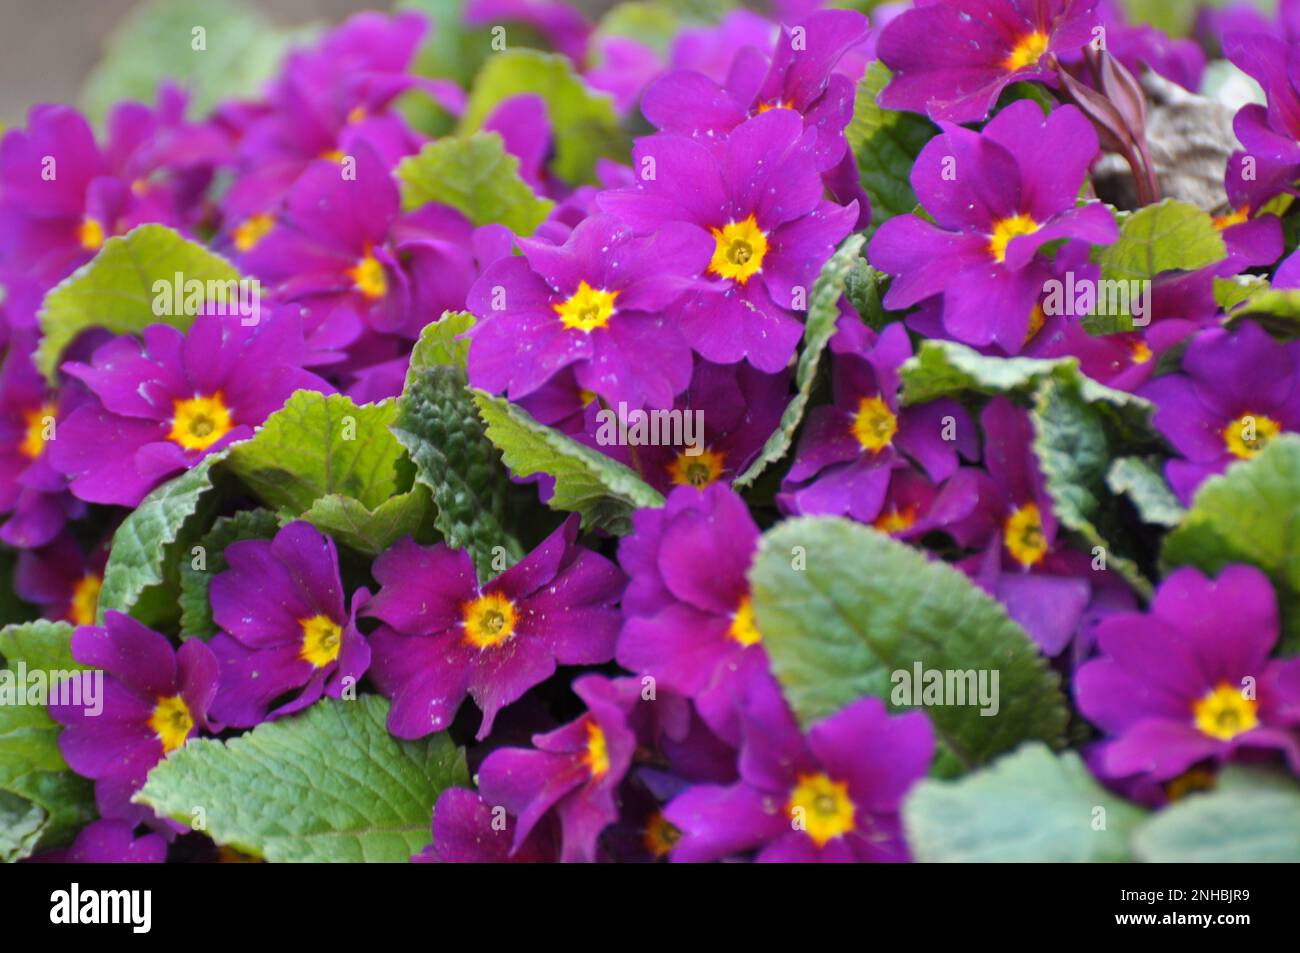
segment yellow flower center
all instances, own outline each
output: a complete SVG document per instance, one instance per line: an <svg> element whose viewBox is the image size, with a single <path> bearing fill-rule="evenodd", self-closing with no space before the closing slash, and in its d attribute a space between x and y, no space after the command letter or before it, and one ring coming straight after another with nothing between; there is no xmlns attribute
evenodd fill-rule
<svg viewBox="0 0 1300 953"><path fill-rule="evenodd" d="M236 248L241 252L247 252L254 248L271 230L274 225L274 217L269 213L259 213L246 219L237 226L233 233L233 240Z"/></svg>
<svg viewBox="0 0 1300 953"><path fill-rule="evenodd" d="M725 453L709 450L705 450L695 456L688 456L684 451L668 464L666 468L673 482L679 485L688 485L703 489L717 481L724 471Z"/></svg>
<svg viewBox="0 0 1300 953"><path fill-rule="evenodd" d="M681 831L665 819L662 812L656 811L646 822L643 832L642 844L653 857L660 858L667 856L681 838Z"/></svg>
<svg viewBox="0 0 1300 953"><path fill-rule="evenodd" d="M182 746L194 727L193 717L180 695L166 697L160 697L149 720L149 726L163 743L164 755Z"/></svg>
<svg viewBox="0 0 1300 953"><path fill-rule="evenodd" d="M341 644L342 627L323 613L312 617L298 620L303 633L302 645L300 657L319 669L335 661L339 655Z"/></svg>
<svg viewBox="0 0 1300 953"><path fill-rule="evenodd" d="M1213 217L1213 225L1216 230L1221 231L1233 226L1246 222L1249 218L1249 205L1244 205L1227 213Z"/></svg>
<svg viewBox="0 0 1300 953"><path fill-rule="evenodd" d="M609 770L610 765L606 735L595 721L589 718L586 723L586 728L588 739L582 761L588 766L593 780L603 777Z"/></svg>
<svg viewBox="0 0 1300 953"><path fill-rule="evenodd" d="M708 271L721 277L732 279L744 286L752 276L760 272L768 247L767 235L757 226L756 217L752 214L742 221L729 223L721 229L711 228L716 244Z"/></svg>
<svg viewBox="0 0 1300 953"><path fill-rule="evenodd" d="M1241 459L1250 459L1262 451L1267 444L1281 433L1281 425L1268 416L1246 413L1229 423L1221 432L1225 444L1230 453Z"/></svg>
<svg viewBox="0 0 1300 953"><path fill-rule="evenodd" d="M1244 696L1240 689L1224 681L1192 705L1196 727L1205 734L1216 739L1227 741L1257 726L1257 702Z"/></svg>
<svg viewBox="0 0 1300 953"><path fill-rule="evenodd" d="M196 396L191 399L175 399L172 428L167 437L187 450L205 450L226 436L234 426L229 408L225 405L223 394L219 391L209 396Z"/></svg>
<svg viewBox="0 0 1300 953"><path fill-rule="evenodd" d="M1190 793L1213 790L1216 784L1216 777L1212 772L1199 768L1193 768L1165 783L1164 788L1166 796L1171 802L1179 800Z"/></svg>
<svg viewBox="0 0 1300 953"><path fill-rule="evenodd" d="M1018 214L996 221L987 246L989 252L998 263L1004 262L1008 246L1013 239L1020 236L1032 234L1038 230L1040 226L1027 214Z"/></svg>
<svg viewBox="0 0 1300 953"><path fill-rule="evenodd" d="M585 280L580 282L578 288L569 298L558 304L552 306L565 328L580 330L589 333L596 329L606 327L614 313L614 304L619 292L593 288Z"/></svg>
<svg viewBox="0 0 1300 953"><path fill-rule="evenodd" d="M356 124L364 121L367 116L366 108L362 105L358 105L351 110L346 117L346 121L350 124Z"/></svg>
<svg viewBox="0 0 1300 953"><path fill-rule="evenodd" d="M341 149L333 148L321 152L319 156L320 159L337 163L341 163L344 157L344 154Z"/></svg>
<svg viewBox="0 0 1300 953"><path fill-rule="evenodd" d="M915 524L917 517L917 506L907 506L900 510L896 508L884 512L874 520L872 525L878 530L885 533L897 533L909 529Z"/></svg>
<svg viewBox="0 0 1300 953"><path fill-rule="evenodd" d="M387 289L387 281L383 266L373 255L368 248L364 255L353 268L349 269L347 273L353 279L355 289L368 299L377 300L385 296Z"/></svg>
<svg viewBox="0 0 1300 953"><path fill-rule="evenodd" d="M1041 303L1036 303L1031 312L1027 330L1023 343L1028 344L1040 332L1046 321L1046 315Z"/></svg>
<svg viewBox="0 0 1300 953"><path fill-rule="evenodd" d="M75 625L92 625L95 620L99 595L102 583L101 576L88 572L83 578L77 581L73 588L68 618Z"/></svg>
<svg viewBox="0 0 1300 953"><path fill-rule="evenodd" d="M81 222L78 229L78 239L82 248L88 251L97 251L102 245L105 239L105 232L102 223L92 217L86 216Z"/></svg>
<svg viewBox="0 0 1300 953"><path fill-rule="evenodd" d="M1153 352L1144 340L1137 339L1130 346L1130 358L1133 364L1144 364L1150 361L1153 356Z"/></svg>
<svg viewBox="0 0 1300 953"><path fill-rule="evenodd" d="M786 810L796 828L804 831L819 848L834 839L854 831L855 806L849 796L847 783L834 781L824 773L800 775L790 797Z"/></svg>
<svg viewBox="0 0 1300 953"><path fill-rule="evenodd" d="M514 636L517 620L516 611L511 601L500 593L492 592L483 595L471 602L465 604L462 609L466 643L482 649L491 648L504 642Z"/></svg>
<svg viewBox="0 0 1300 953"><path fill-rule="evenodd" d="M757 108L757 114L762 114L774 109L794 109L792 100L787 99L785 100L774 100L760 103Z"/></svg>
<svg viewBox="0 0 1300 953"><path fill-rule="evenodd" d="M1048 551L1048 547L1044 532L1040 510L1035 503L1027 503L1014 511L1006 520L1004 526L1004 540L1006 548L1013 558L1026 568L1033 566L1042 560Z"/></svg>
<svg viewBox="0 0 1300 953"><path fill-rule="evenodd" d="M44 450L47 430L51 428L55 419L57 408L53 402L48 402L37 408L24 411L23 416L26 425L23 438L18 447L20 453L29 459L36 460Z"/></svg>
<svg viewBox="0 0 1300 953"><path fill-rule="evenodd" d="M749 595L744 595L741 600L733 616L727 633L727 637L745 647L762 642L761 632L757 628L751 599Z"/></svg>
<svg viewBox="0 0 1300 953"><path fill-rule="evenodd" d="M853 418L852 429L854 436L866 451L877 452L889 446L898 429L897 419L883 399L879 396L861 398L858 409Z"/></svg>
<svg viewBox="0 0 1300 953"><path fill-rule="evenodd" d="M1004 68L1009 72L1014 72L1037 63L1047 51L1049 46L1049 37L1043 32L1036 30L1021 37L1003 62Z"/></svg>

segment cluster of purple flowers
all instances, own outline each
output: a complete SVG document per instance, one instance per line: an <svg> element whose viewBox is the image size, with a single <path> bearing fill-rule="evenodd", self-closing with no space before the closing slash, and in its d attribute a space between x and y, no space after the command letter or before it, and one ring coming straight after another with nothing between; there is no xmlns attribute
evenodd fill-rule
<svg viewBox="0 0 1300 953"><path fill-rule="evenodd" d="M600 159L591 182L567 182L552 166L565 117L532 92L505 98L483 119L551 212L526 236L436 201L406 208L395 169L432 140L405 108L415 99L454 121L471 109L462 86L415 71L429 24L419 14L361 14L290 54L260 95L194 117L181 90L164 83L155 104L120 103L97 131L72 107L38 106L0 141L0 542L17 553L14 590L47 618L71 621L74 660L104 675L103 712L51 703L66 764L94 784L98 817L60 858L160 861L187 829L132 800L156 765L195 736L226 737L367 690L389 699L387 730L401 740L447 731L468 747L475 787L443 790L432 812L432 844L413 861L908 861L901 805L934 764L937 736L924 709L900 712L869 696L802 727L774 673L755 611L749 577L764 529L780 519L827 515L862 523L952 565L1000 604L1064 678L1096 777L1132 797L1164 805L1191 773L1247 758L1300 774L1300 659L1278 656L1286 606L1260 568L1174 569L1146 593L1095 567L1095 553L1056 510L1023 391L907 401L903 381L925 340L953 342L987 360L1071 358L1093 382L1149 401L1171 498L1189 507L1204 482L1300 427L1300 347L1247 318L1229 321L1215 291L1246 271L1280 290L1300 287L1300 256L1283 225L1300 185L1300 7L1272 23L1243 8L1205 12L1187 40L1127 21L1110 0L935 0L860 12L779 1L771 18L744 10L679 31L667 48L601 30L560 2L472 0L467 24L524 23L638 135L623 160ZM510 567L483 579L469 551L406 537L370 560L291 513L272 537L230 542L206 592L215 636L155 631L127 613L96 610L114 528L154 490L255 433L297 390L344 395L363 405L401 396L415 340L446 311L469 311L467 383L629 470L665 501L633 512L621 539L550 518L518 535L541 541ZM1148 73L1193 92L1219 54L1258 83L1265 99L1240 107L1213 224L1227 257L1207 267L1152 275L1149 322L1101 336L1047 302L1054 280L1097 282L1126 217L1094 187L1103 153L1142 156L1145 110L1118 98ZM52 382L36 369L43 301L115 237L152 222L206 245L266 289L256 324L203 307L184 331L164 322L125 335L94 327L69 344ZM842 297L813 395L788 452L758 485L731 485L761 457L791 406L815 283L838 246L856 232L865 237L862 271L881 288L875 321ZM906 176L916 209L873 223L867 157L853 151L855 104L931 127ZM694 446L608 444L599 427L611 409L702 416ZM890 75L876 102L863 102L859 79L876 62Z"/></svg>

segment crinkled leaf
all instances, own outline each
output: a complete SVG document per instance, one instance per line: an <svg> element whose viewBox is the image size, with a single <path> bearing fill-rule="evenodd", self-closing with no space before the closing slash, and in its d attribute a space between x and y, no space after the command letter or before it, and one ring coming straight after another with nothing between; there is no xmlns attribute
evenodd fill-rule
<svg viewBox="0 0 1300 953"><path fill-rule="evenodd" d="M976 766L1030 738L1056 744L1065 728L1066 710L1058 680L1025 632L1008 617L1003 607L972 584L962 573L863 525L839 518L798 518L781 523L765 535L749 575L757 624L775 673L791 706L805 726L868 694L892 702L894 672L913 673L918 662L926 670L984 670L998 673L997 714L981 715L980 704L925 708L950 766Z"/></svg>
<svg viewBox="0 0 1300 953"><path fill-rule="evenodd" d="M48 825L48 814L42 807L22 797L0 789L0 863L12 863L27 857L36 851L38 844Z"/></svg>
<svg viewBox="0 0 1300 953"><path fill-rule="evenodd" d="M103 327L117 334L134 334L153 324L166 324L185 330L192 322L194 316L175 306L167 313L155 313L154 281L164 281L171 285L178 272L187 280L231 282L239 280L239 273L228 261L160 224L141 225L123 236L108 237L95 257L46 294L39 317L43 337L34 358L37 367L53 383L62 353L77 336L91 327Z"/></svg>
<svg viewBox="0 0 1300 953"><path fill-rule="evenodd" d="M554 493L547 504L553 509L579 512L585 529L601 528L620 536L630 528L630 514L634 509L662 506L663 497L626 466L537 421L518 406L476 389L474 399L485 425L487 437L501 452L503 461L516 476L525 477L540 473L555 477Z"/></svg>
<svg viewBox="0 0 1300 953"><path fill-rule="evenodd" d="M1120 457L1112 462L1106 476L1106 484L1113 493L1126 496L1135 508L1143 522L1159 526L1172 527L1178 525L1186 515L1186 510L1179 502L1161 473L1158 461L1139 457Z"/></svg>
<svg viewBox="0 0 1300 953"><path fill-rule="evenodd" d="M1130 861L1130 835L1146 814L1098 785L1075 752L1056 754L1040 743L1030 743L957 781L924 780L909 792L902 809L907 840L917 862L1051 862L1058 863Z"/></svg>
<svg viewBox="0 0 1300 953"><path fill-rule="evenodd" d="M919 351L900 368L903 403L909 405L926 403L941 397L954 396L968 391L987 395L1014 394L1025 396L1032 392L1042 378L1056 373L1077 374L1077 361L1073 358L1045 359L1020 357L1006 358L987 356L956 342L928 339L921 341Z"/></svg>
<svg viewBox="0 0 1300 953"><path fill-rule="evenodd" d="M426 144L418 154L401 160L395 172L401 185L403 208L412 210L432 202L448 205L462 212L473 225L502 224L519 236L529 236L546 217L554 203L538 196L518 174L519 159L505 151L501 136L494 132L482 132L462 137L448 137Z"/></svg>
<svg viewBox="0 0 1300 953"><path fill-rule="evenodd" d="M334 494L320 498L300 517L348 548L367 556L376 556L404 537L418 536L430 519L430 493L424 485L416 485L409 491L393 497L371 510L352 497Z"/></svg>
<svg viewBox="0 0 1300 953"><path fill-rule="evenodd" d="M272 539L279 528L279 523L274 513L266 509L243 510L231 516L218 518L197 543L203 550L201 568L196 568L193 554L183 554L180 566L180 619L182 636L207 639L216 634L217 628L212 620L209 593L211 579L228 567L223 554L226 547L233 542L251 539Z"/></svg>
<svg viewBox="0 0 1300 953"><path fill-rule="evenodd" d="M890 80L891 72L880 60L872 62L857 86L852 118L844 133L857 161L862 187L871 200L873 228L894 216L911 212L918 204L910 182L912 166L921 149L938 131L930 122L916 114L881 109L876 99Z"/></svg>
<svg viewBox="0 0 1300 953"><path fill-rule="evenodd" d="M1247 563L1257 566L1270 577L1278 596L1283 627L1282 653L1300 652L1300 436L1285 433L1269 443L1254 459L1233 463L1225 473L1208 478L1199 488L1184 521L1167 536L1161 559L1169 566L1192 565L1213 576L1229 563Z"/></svg>
<svg viewBox="0 0 1300 953"><path fill-rule="evenodd" d="M858 269L873 271L862 258L861 250L866 238L859 233L848 237L823 267L811 290L802 348L795 374L796 393L783 412L778 428L768 439L757 457L733 483L738 489L751 486L767 467L782 460L791 446L812 393L823 351L833 334L839 313L839 302L844 293L848 279Z"/></svg>
<svg viewBox="0 0 1300 953"><path fill-rule="evenodd" d="M1266 278L1242 275L1232 279L1215 279L1215 300L1227 313L1227 323L1233 324L1247 316L1279 339L1292 339L1300 337L1300 288L1274 289Z"/></svg>
<svg viewBox="0 0 1300 953"><path fill-rule="evenodd" d="M469 783L463 752L443 732L415 741L396 740L385 728L389 702L372 694L351 701L324 700L299 715L264 724L227 742L204 739L191 741L154 768L135 800L183 823L192 823L195 809L202 808L207 834L216 842L273 862L404 862L429 843L432 808L441 790Z"/></svg>

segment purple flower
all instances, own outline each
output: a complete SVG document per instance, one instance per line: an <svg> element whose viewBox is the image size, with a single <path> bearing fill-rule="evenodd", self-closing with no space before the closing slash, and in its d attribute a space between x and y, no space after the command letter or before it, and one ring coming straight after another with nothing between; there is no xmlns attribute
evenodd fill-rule
<svg viewBox="0 0 1300 953"><path fill-rule="evenodd" d="M493 262L469 291L468 306L481 320L472 330L468 369L471 384L518 399L538 390L564 368L572 367L579 385L611 403L666 408L689 383L692 369L691 353L679 331L681 305L676 304L707 265L713 244L706 235L685 224L667 224L650 237L637 237L629 227L608 216L595 215L578 225L562 246L535 239L520 240L523 255Z"/></svg>
<svg viewBox="0 0 1300 953"><path fill-rule="evenodd" d="M1166 476L1181 501L1189 504L1198 486L1209 476L1219 473L1235 460L1253 458L1278 434L1300 429L1300 343L1279 344L1254 322L1243 321L1235 329L1211 328L1193 337L1182 358L1182 372L1154 379L1139 392L1157 405L1153 423L1182 456L1166 464Z"/></svg>
<svg viewBox="0 0 1300 953"><path fill-rule="evenodd" d="M915 111L946 122L961 123L985 119L1004 87L1018 81L1047 79L1053 74L1052 54L1076 50L1092 40L1098 19L1094 11L1096 0L935 0L902 13L887 24L878 41L878 54L895 75L878 100L887 109ZM1069 140L1052 140L1058 145Z"/></svg>
<svg viewBox="0 0 1300 953"><path fill-rule="evenodd" d="M135 825L123 820L101 820L92 822L82 829L68 848L39 855L33 859L40 862L108 864L112 863L162 863L166 860L167 840L162 835L150 833L135 837Z"/></svg>
<svg viewBox="0 0 1300 953"><path fill-rule="evenodd" d="M449 788L440 795L434 807L432 826L433 842L410 860L417 863L554 863L559 857L559 839L557 825L550 819L534 826L517 851L512 852L518 820L489 804L479 793L463 788Z"/></svg>
<svg viewBox="0 0 1300 953"><path fill-rule="evenodd" d="M522 852L537 824L553 810L561 829L561 863L595 861L597 840L602 830L618 819L617 791L632 762L636 738L625 722L629 711L639 698L640 685L629 680L615 682L598 675L587 675L573 681L573 690L587 706L587 712L576 720L552 732L533 736L534 750L504 748L491 753L480 768L478 776L481 795L489 804L502 806L517 822L512 853Z"/></svg>
<svg viewBox="0 0 1300 953"><path fill-rule="evenodd" d="M877 338L864 328L868 340L855 347L842 332L833 339L833 402L810 412L793 462L783 482L780 503L788 513L846 515L861 522L872 523L880 513L893 470L910 467L909 459L917 461L932 480L943 481L956 471L960 453L971 460L978 454L975 426L964 409L950 398L899 410L899 368L912 354L910 339L902 323L887 326ZM858 320L851 316L841 323Z"/></svg>
<svg viewBox="0 0 1300 953"><path fill-rule="evenodd" d="M667 806L664 817L682 832L670 858L678 862L706 862L755 851L758 862L891 862L909 859L898 811L908 788L926 775L934 752L934 735L926 715L916 712L890 716L881 700L867 697L810 726L806 736L800 731L774 680L769 677L753 682L742 704L743 738L739 782L730 786L701 785L687 789Z"/></svg>
<svg viewBox="0 0 1300 953"><path fill-rule="evenodd" d="M1119 613L1103 621L1098 628L1100 657L1083 665L1075 675L1074 690L1079 710L1110 738L1099 759L1104 776L1118 778L1140 774L1158 781L1174 778L1202 760L1224 761L1245 749L1272 749L1284 753L1293 771L1300 773L1300 740L1284 713L1300 704L1300 680L1294 677L1295 664L1268 659L1279 631L1276 597L1267 578L1252 566L1229 566L1213 581L1191 567L1174 570L1159 586L1148 613Z"/></svg>
<svg viewBox="0 0 1300 953"><path fill-rule="evenodd" d="M884 223L869 245L869 258L876 267L896 276L884 298L886 308L901 310L933 295L943 295L943 324L952 337L978 346L996 342L1010 353L1018 353L1031 328L1031 315L1050 273L1046 262L1035 253L1046 243L1073 237L1099 245L1115 241L1118 233L1112 215L1098 202L1077 206L1078 191L1098 148L1096 133L1080 111L1072 106L1059 107L1045 118L1037 104L1024 99L1005 108L979 133L949 124L923 148L910 175L913 188L935 224L914 215L898 216Z"/></svg>
<svg viewBox="0 0 1300 953"><path fill-rule="evenodd" d="M370 664L370 650L355 624L356 608L370 595L363 589L354 595L350 614L346 604L335 543L306 522L297 521L280 528L273 540L248 540L231 543L223 553L229 568L212 579L210 593L213 620L221 631L209 643L221 666L220 688L211 708L215 717L232 727L247 727L304 709L324 695L336 699L361 679Z"/></svg>
<svg viewBox="0 0 1300 953"><path fill-rule="evenodd" d="M804 127L818 131L814 150L819 171L833 168L847 152L843 130L852 116L854 88L851 78L833 72L841 56L864 41L869 30L866 18L853 10L826 10L811 14L798 25L803 31L797 44L789 28L783 27L770 60L751 46L740 51L733 63L724 86L693 70L675 70L657 80L646 89L641 107L647 119L662 132L682 134L706 141L720 139L750 117L775 109L791 109L803 117Z"/></svg>
<svg viewBox="0 0 1300 953"><path fill-rule="evenodd" d="M528 25L540 31L553 48L578 63L584 62L589 37L592 27L581 13L569 4L547 0L469 0L465 7L464 16L466 24L478 26L495 25L504 22L516 22Z"/></svg>
<svg viewBox="0 0 1300 953"><path fill-rule="evenodd" d="M74 660L92 669L76 673L82 683L81 704L56 702L49 705L50 716L66 728L59 736L59 748L71 769L82 776L98 780L142 779L150 768L199 732L215 728L207 718L217 686L217 662L209 647L197 640L188 640L176 651L167 638L126 615L109 610L103 627L85 626L75 629L70 646ZM98 674L93 669L102 669L102 693L95 683Z"/></svg>
<svg viewBox="0 0 1300 953"><path fill-rule="evenodd" d="M1256 80L1265 90L1267 106L1251 103L1241 107L1234 120L1234 132L1246 151L1235 153L1229 160L1226 182L1234 205L1247 201L1252 208L1259 208L1275 195L1286 192L1294 193L1295 183L1300 176L1300 90L1296 78L1300 65L1300 45L1287 43L1275 36L1253 33L1233 33L1224 37L1224 55L1235 65ZM1253 173L1248 177L1243 174L1246 167Z"/></svg>
<svg viewBox="0 0 1300 953"><path fill-rule="evenodd" d="M708 283L691 293L681 307L678 323L689 345L706 360L725 365L744 359L769 374L783 369L794 354L803 327L790 310L806 308L816 274L857 220L857 204L844 207L825 200L815 160L817 132L804 130L803 119L790 109L774 109L739 124L720 147L711 148L686 136L661 134L640 138L633 152L639 180L634 187L603 192L597 203L635 228L650 231L688 222L713 252L706 262Z"/></svg>
<svg viewBox="0 0 1300 953"><path fill-rule="evenodd" d="M197 316L187 335L165 324L146 327L141 339L118 337L96 350L90 364L67 362L63 370L84 382L96 398L73 411L47 449L53 467L71 477L71 492L88 502L136 506L149 491L172 476L197 464L204 456L247 437L297 389L331 390L320 378L302 369L305 348L296 318L264 315L257 326L245 327L240 320L212 315Z"/></svg>
<svg viewBox="0 0 1300 953"><path fill-rule="evenodd" d="M560 665L601 664L611 659L620 615L614 608L625 582L615 565L592 551L575 545L579 526L576 516L569 519L520 562L480 588L468 553L445 546L422 547L409 540L400 542L376 559L373 571L382 588L366 605L364 613L387 623L370 636L374 659L371 675L381 692L393 699L388 728L397 737L416 738L447 727L468 694L484 713L478 739L489 735L497 712L552 675Z"/></svg>
<svg viewBox="0 0 1300 953"><path fill-rule="evenodd" d="M98 547L88 558L81 545L70 532L64 532L48 545L20 552L14 572L14 592L25 601L41 607L45 618L67 620L76 626L92 625L95 620L104 567L108 556L107 545Z"/></svg>

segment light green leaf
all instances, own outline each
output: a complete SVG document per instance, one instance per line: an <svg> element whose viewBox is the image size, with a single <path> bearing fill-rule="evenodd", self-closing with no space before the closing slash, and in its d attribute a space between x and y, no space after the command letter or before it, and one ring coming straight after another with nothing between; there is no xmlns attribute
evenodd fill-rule
<svg viewBox="0 0 1300 953"><path fill-rule="evenodd" d="M1267 279L1255 276L1240 275L1233 279L1215 279L1215 301L1228 313L1225 323L1232 325L1248 316L1279 339L1293 339L1300 336L1300 288L1275 289L1271 287Z"/></svg>
<svg viewBox="0 0 1300 953"><path fill-rule="evenodd" d="M919 351L901 367L902 402L906 405L927 403L941 397L957 396L965 391L988 395L1009 394L1028 396L1045 376L1061 373L1071 377L1077 374L1077 362L1074 358L1044 359L1019 357L1001 358L984 355L966 346L954 342L929 339L921 341Z"/></svg>
<svg viewBox="0 0 1300 953"><path fill-rule="evenodd" d="M474 399L487 430L488 439L501 451L504 462L516 475L524 477L543 472L555 478L555 492L547 504L553 509L579 512L585 529L602 528L618 536L629 530L631 513L634 509L663 506L663 497L628 467L538 422L518 406L476 389Z"/></svg>
<svg viewBox="0 0 1300 953"><path fill-rule="evenodd" d="M554 203L538 196L518 174L519 160L505 151L500 134L479 132L463 137L448 137L426 144L418 155L405 158L397 166L396 175L401 185L403 208L410 211L432 202L448 205L462 212L473 225L502 224L519 236L529 236L546 217Z"/></svg>
<svg viewBox="0 0 1300 953"><path fill-rule="evenodd" d="M392 738L385 726L389 703L376 695L363 695L353 701L324 700L299 715L264 724L231 741L194 740L174 752L150 772L148 780L134 800L183 823L191 823L195 807L203 808L207 834L216 842L273 862L404 862L429 843L432 806L443 789L469 784L463 752L442 732L414 742Z"/></svg>
<svg viewBox="0 0 1300 953"><path fill-rule="evenodd" d="M912 166L921 149L938 131L929 121L916 114L881 109L876 99L892 75L883 62L876 60L871 63L857 85L852 118L844 133L856 158L862 186L871 201L873 230L890 217L912 212L918 203L910 182Z"/></svg>
<svg viewBox="0 0 1300 953"><path fill-rule="evenodd" d="M600 20L593 32L591 47L594 56L599 49L599 41L607 37L624 37L648 46L665 59L681 27L681 23L669 5L659 2L624 2L610 8Z"/></svg>
<svg viewBox="0 0 1300 953"><path fill-rule="evenodd" d="M1184 521L1166 537L1162 560L1168 566L1192 565L1213 576L1230 563L1252 563L1269 576L1278 595L1283 633L1280 649L1284 653L1300 652L1300 436L1284 434L1272 440L1254 459L1233 463L1224 474L1211 477L1200 486Z"/></svg>
<svg viewBox="0 0 1300 953"><path fill-rule="evenodd" d="M783 459L791 446L811 396L822 354L834 331L839 312L837 304L844 293L849 276L857 268L869 268L860 254L866 238L859 233L848 237L823 267L812 288L802 347L795 375L796 394L784 410L778 428L767 440L757 458L733 482L737 489L751 486L767 467Z"/></svg>
<svg viewBox="0 0 1300 953"><path fill-rule="evenodd" d="M782 522L765 534L749 575L758 630L786 698L805 726L866 695L882 698L896 708L909 708L902 695L894 706L895 672L912 676L918 663L926 670L986 671L987 687L997 672L997 713L982 715L980 704L925 707L950 767L957 763L969 769L1031 738L1056 744L1065 728L1066 710L1057 675L1050 670L1030 639L997 602L973 585L962 573L863 525L836 518L799 518Z"/></svg>
<svg viewBox="0 0 1300 953"><path fill-rule="evenodd" d="M1129 837L1146 813L1114 796L1099 785L1074 752L1055 754L1042 744L1032 743L957 781L924 780L907 795L902 811L907 839L915 859L920 862L1027 862L1048 863L1121 862L1130 860Z"/></svg>
<svg viewBox="0 0 1300 953"><path fill-rule="evenodd" d="M155 309L154 281L164 281L170 286L179 272L185 280L235 282L240 278L235 268L226 260L164 226L151 224L137 227L125 235L108 238L93 259L64 280L46 295L39 316L42 338L34 359L37 367L52 383L55 379L61 355L77 336L91 327L103 327L117 334L134 334L153 324L166 324L185 330L191 325L194 316L181 307Z"/></svg>
<svg viewBox="0 0 1300 953"><path fill-rule="evenodd" d="M416 485L409 491L393 497L371 510L352 497L332 494L319 499L300 517L348 548L367 556L376 556L402 538L418 536L430 520L430 495L426 486Z"/></svg>
<svg viewBox="0 0 1300 953"><path fill-rule="evenodd" d="M48 816L45 810L34 803L0 788L0 863L12 863L25 858L35 852L41 838L48 826Z"/></svg>
<svg viewBox="0 0 1300 953"><path fill-rule="evenodd" d="M1106 475L1106 484L1113 494L1127 496L1143 522L1157 526L1172 527L1178 525L1186 515L1186 510L1179 502L1162 475L1157 462L1151 459L1138 457L1122 457L1113 461Z"/></svg>
<svg viewBox="0 0 1300 953"><path fill-rule="evenodd" d="M545 102L555 141L555 152L552 168L557 175L571 184L594 183L594 166L599 157L625 157L628 149L627 137L620 129L611 97L590 88L575 72L569 60L560 55L525 49L513 49L490 56L475 80L460 128L461 133L477 131L496 106L509 97L523 93L539 94Z"/></svg>
<svg viewBox="0 0 1300 953"><path fill-rule="evenodd" d="M211 527L197 542L203 551L203 568L195 568L193 559L187 554L181 558L179 571L180 595L179 599L181 631L183 637L197 637L205 640L216 634L217 629L212 619L209 597L210 583L215 576L228 568L224 555L225 548L233 542L251 539L272 539L279 528L279 523L274 513L264 509L243 510L231 516L218 518Z"/></svg>

